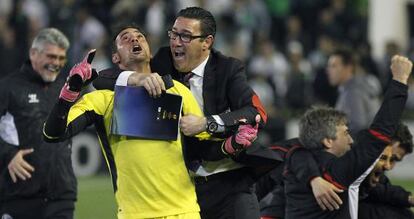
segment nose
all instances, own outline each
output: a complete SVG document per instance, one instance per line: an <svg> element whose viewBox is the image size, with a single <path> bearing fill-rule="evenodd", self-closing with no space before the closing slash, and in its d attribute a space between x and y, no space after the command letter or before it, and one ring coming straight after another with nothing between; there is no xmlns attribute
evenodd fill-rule
<svg viewBox="0 0 414 219"><path fill-rule="evenodd" d="M353 144L354 142L353 138L349 135L349 140L350 144Z"/></svg>
<svg viewBox="0 0 414 219"><path fill-rule="evenodd" d="M58 57L52 59L52 64L55 65L61 65L61 62Z"/></svg>
<svg viewBox="0 0 414 219"><path fill-rule="evenodd" d="M138 42L138 37L136 36L132 36L131 38L131 42Z"/></svg>
<svg viewBox="0 0 414 219"><path fill-rule="evenodd" d="M177 46L181 46L182 44L182 42L179 36L177 36L177 38L176 36L174 40L174 38L170 38L170 45L175 47Z"/></svg>

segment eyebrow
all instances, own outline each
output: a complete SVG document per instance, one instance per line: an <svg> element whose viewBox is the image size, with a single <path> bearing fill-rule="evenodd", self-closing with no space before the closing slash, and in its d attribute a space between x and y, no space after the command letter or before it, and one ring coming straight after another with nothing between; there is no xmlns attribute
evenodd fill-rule
<svg viewBox="0 0 414 219"><path fill-rule="evenodd" d="M126 34L128 34L132 32L132 33L136 33L134 32L141 34L143 34L141 32L137 30L132 30L134 31L126 31L122 33L119 37L121 38Z"/></svg>
<svg viewBox="0 0 414 219"><path fill-rule="evenodd" d="M180 33L184 33L193 34L191 31L185 29ZM177 32L177 28L174 27L171 29Z"/></svg>

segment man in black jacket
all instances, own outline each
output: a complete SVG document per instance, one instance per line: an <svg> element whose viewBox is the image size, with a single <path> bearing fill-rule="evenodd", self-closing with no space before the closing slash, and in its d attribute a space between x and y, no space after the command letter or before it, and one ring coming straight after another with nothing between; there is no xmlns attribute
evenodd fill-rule
<svg viewBox="0 0 414 219"><path fill-rule="evenodd" d="M0 199L2 208L0 214L4 218L66 218L73 218L74 204L76 197L76 179L73 172L71 160L71 146L66 142L53 144L45 143L42 137L42 126L55 102L64 81L57 76L66 62L66 53L69 46L69 42L65 35L55 28L48 28L39 32L32 44L29 55L30 59L24 63L18 72L11 74L0 82L0 96L1 100L0 111L1 118L0 123Z"/></svg>
<svg viewBox="0 0 414 219"><path fill-rule="evenodd" d="M374 168L366 180L362 183L360 193L359 214L359 218L373 219L374 218L414 218L414 214L409 208L414 206L414 200L412 194L400 186L392 185L389 179L384 175L385 171L391 170L394 166L396 161L394 160L396 156L402 155L399 159L403 159L403 155L393 153L400 148L406 152L412 151L412 136L407 126L400 124L395 134L392 138L392 143L384 150Z"/></svg>
<svg viewBox="0 0 414 219"><path fill-rule="evenodd" d="M357 218L358 208L358 193L359 185L371 170L373 165L384 149L390 142L390 136L393 136L397 128L407 97L407 82L412 69L412 63L406 57L396 56L392 59L391 71L392 69L393 79L384 95L384 101L369 130L360 133L355 144L351 147L353 140L346 125L346 115L331 108L316 108L307 112L301 120L300 125L299 138L302 146L290 154L286 163L285 182L286 204L286 218ZM311 150L325 179L330 181L342 189L348 190L340 195L344 203L338 210L329 212L321 210L306 183L299 181L295 175L299 170L297 166L300 153L305 152L305 148Z"/></svg>

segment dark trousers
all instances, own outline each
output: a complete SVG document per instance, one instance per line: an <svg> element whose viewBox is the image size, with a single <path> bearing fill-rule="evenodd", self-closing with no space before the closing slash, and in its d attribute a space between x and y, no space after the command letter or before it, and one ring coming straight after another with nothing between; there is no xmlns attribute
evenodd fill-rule
<svg viewBox="0 0 414 219"><path fill-rule="evenodd" d="M245 169L239 169L237 170L229 171L222 173L215 174L206 178L198 177L194 178L196 186L197 199L201 209L201 219L260 219L260 213L258 201L253 189L253 180L249 174Z"/></svg>
<svg viewBox="0 0 414 219"><path fill-rule="evenodd" d="M21 200L14 200L8 201L1 203L0 218L9 219L73 219L74 207L74 200L58 200L36 199L23 199Z"/></svg>

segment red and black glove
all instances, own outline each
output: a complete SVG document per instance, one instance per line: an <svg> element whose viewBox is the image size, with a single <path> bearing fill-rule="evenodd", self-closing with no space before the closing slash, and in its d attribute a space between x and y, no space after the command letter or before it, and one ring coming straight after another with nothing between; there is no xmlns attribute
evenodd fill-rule
<svg viewBox="0 0 414 219"><path fill-rule="evenodd" d="M256 124L253 126L249 124L241 125L240 125L236 134L226 139L226 140L223 146L223 150L227 153L233 155L234 155L247 148L251 145L253 141L257 138L258 128L260 120L260 115L256 115Z"/></svg>
<svg viewBox="0 0 414 219"><path fill-rule="evenodd" d="M83 87L85 87L93 81L98 75L95 69L92 70L91 63L97 50L94 49L89 51L86 57L79 63L72 67L72 69L70 70L68 78L65 84L61 90L59 98L65 100L69 102L74 102L78 98L81 91Z"/></svg>

